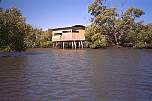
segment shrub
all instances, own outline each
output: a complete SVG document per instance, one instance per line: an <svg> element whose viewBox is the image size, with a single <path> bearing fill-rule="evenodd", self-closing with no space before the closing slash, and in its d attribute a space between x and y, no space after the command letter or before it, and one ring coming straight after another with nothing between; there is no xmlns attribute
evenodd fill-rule
<svg viewBox="0 0 152 101"><path fill-rule="evenodd" d="M145 43L143 42L139 42L135 43L136 44L132 47L137 48L145 48Z"/></svg>

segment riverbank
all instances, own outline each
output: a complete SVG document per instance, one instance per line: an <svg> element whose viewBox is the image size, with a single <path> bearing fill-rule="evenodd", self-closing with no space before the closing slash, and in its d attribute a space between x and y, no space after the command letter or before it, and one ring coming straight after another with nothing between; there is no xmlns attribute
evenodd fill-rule
<svg viewBox="0 0 152 101"><path fill-rule="evenodd" d="M46 49L48 52L48 50L52 51L56 51L61 50L59 51L66 50L72 50L70 51L74 50L78 50L76 51L83 50L93 50L91 51L96 50L110 50L108 49L112 50L116 50L114 49L119 50L123 50L121 49L125 50L129 50L127 49L132 50L148 50L146 49L150 50L152 49L146 48L140 48L126 47L107 47L105 48L99 48L95 49L87 48L75 48L77 49L73 48L74 49L70 48L63 48L65 49L59 48L30 48L25 51L19 52L14 52L16 51L10 52L0 52L0 57L15 57L24 56L28 54L28 55L31 54L37 54L37 50L43 50L45 53ZM41 54L41 51L40 52Z"/></svg>

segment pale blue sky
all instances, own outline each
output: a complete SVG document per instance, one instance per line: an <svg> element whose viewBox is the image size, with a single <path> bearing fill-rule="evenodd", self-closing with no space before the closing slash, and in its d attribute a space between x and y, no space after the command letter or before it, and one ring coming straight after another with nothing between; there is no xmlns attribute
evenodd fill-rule
<svg viewBox="0 0 152 101"><path fill-rule="evenodd" d="M1 4L0 2L0 7L7 8L11 8L9 7L15 6L20 9L23 14L26 18L28 23L32 24L33 26L45 29L55 27L69 26L77 24L88 25L90 21L90 15L88 12L88 5L94 0L2 0ZM145 23L152 23L152 0L106 0L106 5L110 7L115 7L119 9L119 13L122 9L122 11L128 8L129 7L137 7L142 9L145 11L145 15L140 19L145 21Z"/></svg>

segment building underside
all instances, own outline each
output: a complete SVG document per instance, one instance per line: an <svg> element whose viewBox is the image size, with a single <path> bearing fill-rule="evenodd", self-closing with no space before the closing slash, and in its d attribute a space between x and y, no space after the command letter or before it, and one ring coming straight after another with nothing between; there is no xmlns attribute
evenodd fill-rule
<svg viewBox="0 0 152 101"><path fill-rule="evenodd" d="M75 41L59 41L53 42L53 48L84 48L84 45L85 41L83 40L79 40Z"/></svg>
<svg viewBox="0 0 152 101"><path fill-rule="evenodd" d="M80 25L76 25L71 27L58 28L52 29L52 35L53 47L56 48L82 48L84 47L85 35L85 26Z"/></svg>

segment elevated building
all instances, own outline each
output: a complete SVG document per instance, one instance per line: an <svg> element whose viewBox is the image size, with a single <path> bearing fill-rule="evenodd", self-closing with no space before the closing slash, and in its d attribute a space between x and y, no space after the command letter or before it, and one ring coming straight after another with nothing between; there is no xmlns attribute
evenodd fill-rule
<svg viewBox="0 0 152 101"><path fill-rule="evenodd" d="M85 39L85 26L79 25L74 25L76 26L68 27L58 28L52 29L52 40L54 44L54 46L53 44L54 48L59 46L63 48L65 47L65 43L66 45L66 47L70 47L75 48L79 47L83 48Z"/></svg>

